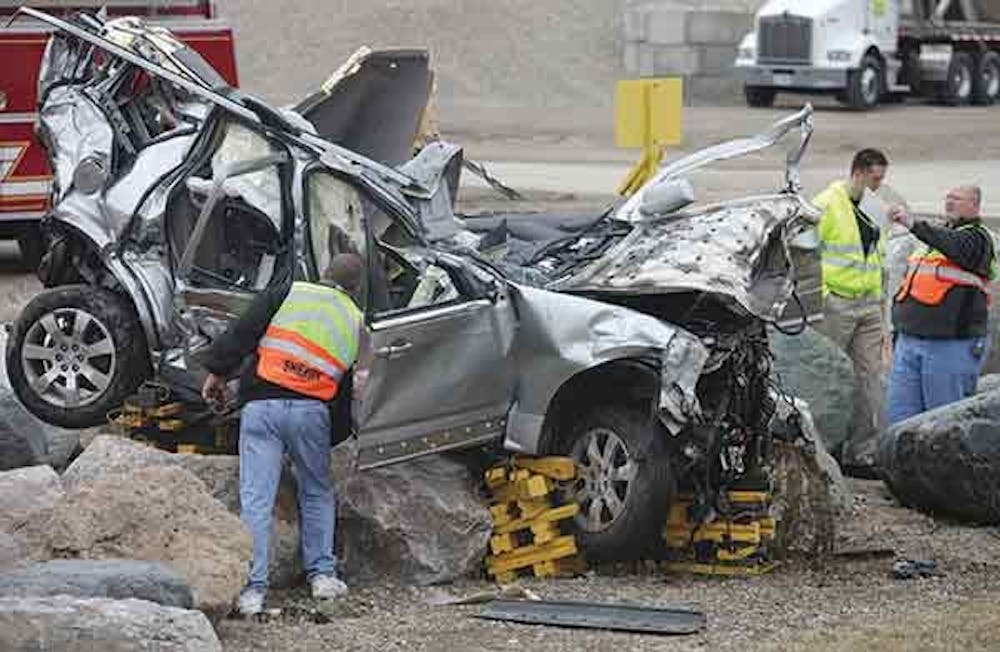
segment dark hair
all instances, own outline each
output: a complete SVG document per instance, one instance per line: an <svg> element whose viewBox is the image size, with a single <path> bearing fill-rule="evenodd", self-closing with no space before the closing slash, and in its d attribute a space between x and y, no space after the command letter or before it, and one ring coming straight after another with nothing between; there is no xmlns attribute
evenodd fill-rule
<svg viewBox="0 0 1000 652"><path fill-rule="evenodd" d="M322 280L335 282L350 294L360 291L364 264L360 256L352 253L342 253L333 256L322 276Z"/></svg>
<svg viewBox="0 0 1000 652"><path fill-rule="evenodd" d="M888 166L889 164L887 157L882 151L871 148L867 148L859 151L854 155L851 165L851 173L858 171L865 172L876 166Z"/></svg>

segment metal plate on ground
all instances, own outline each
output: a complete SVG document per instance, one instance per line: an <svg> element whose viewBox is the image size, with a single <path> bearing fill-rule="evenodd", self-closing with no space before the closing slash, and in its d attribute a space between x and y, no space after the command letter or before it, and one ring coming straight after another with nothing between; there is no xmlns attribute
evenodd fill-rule
<svg viewBox="0 0 1000 652"><path fill-rule="evenodd" d="M675 635L686 635L698 633L704 630L706 623L705 613L685 609L659 608L630 605L558 601L492 600L475 616L479 618L531 624Z"/></svg>

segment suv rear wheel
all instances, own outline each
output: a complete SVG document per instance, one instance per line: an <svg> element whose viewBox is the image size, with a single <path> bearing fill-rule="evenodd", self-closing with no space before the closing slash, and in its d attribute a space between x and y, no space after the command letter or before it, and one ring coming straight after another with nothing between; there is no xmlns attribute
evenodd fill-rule
<svg viewBox="0 0 1000 652"><path fill-rule="evenodd" d="M105 422L109 411L120 405L124 398L133 392L149 372L149 362L144 335L133 309L119 296L107 290L80 285L56 288L40 293L24 308L14 325L8 341L6 360L11 386L23 404L34 414L46 422L65 427L89 427Z"/></svg>
<svg viewBox="0 0 1000 652"><path fill-rule="evenodd" d="M589 558L596 560L617 560L635 558L663 549L662 535L670 503L675 492L675 481L663 435L648 409L638 406L612 405L594 408L582 414L569 425L567 436L562 438L563 453L574 457L580 473L567 495L581 506L573 524L578 543Z"/></svg>

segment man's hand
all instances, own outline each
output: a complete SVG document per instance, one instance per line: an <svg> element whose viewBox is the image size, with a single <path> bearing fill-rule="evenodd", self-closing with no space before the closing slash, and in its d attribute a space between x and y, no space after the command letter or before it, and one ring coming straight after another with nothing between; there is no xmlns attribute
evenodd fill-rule
<svg viewBox="0 0 1000 652"><path fill-rule="evenodd" d="M355 368L352 389L352 399L355 401L363 401L366 390L369 377L369 370L362 368Z"/></svg>
<svg viewBox="0 0 1000 652"><path fill-rule="evenodd" d="M223 404L226 399L226 381L224 377L217 375L213 373L209 373L205 380L201 394L204 400L209 403Z"/></svg>
<svg viewBox="0 0 1000 652"><path fill-rule="evenodd" d="M889 209L888 214L891 221L901 225L908 230L910 229L913 223L913 220L904 206L900 205L894 205Z"/></svg>

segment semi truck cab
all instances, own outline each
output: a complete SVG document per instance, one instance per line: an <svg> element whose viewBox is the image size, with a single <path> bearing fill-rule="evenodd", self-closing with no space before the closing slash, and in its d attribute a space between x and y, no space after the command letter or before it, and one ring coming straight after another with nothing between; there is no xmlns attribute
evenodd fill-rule
<svg viewBox="0 0 1000 652"><path fill-rule="evenodd" d="M755 15L755 30L743 37L734 66L737 75L744 83L746 103L751 106L770 106L780 91L831 94L854 109L871 109L889 97L924 95L953 104L993 104L1000 93L1000 3L994 0L768 0Z"/></svg>

